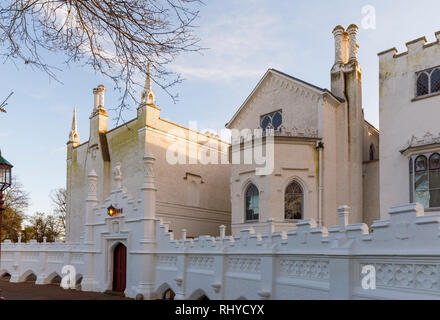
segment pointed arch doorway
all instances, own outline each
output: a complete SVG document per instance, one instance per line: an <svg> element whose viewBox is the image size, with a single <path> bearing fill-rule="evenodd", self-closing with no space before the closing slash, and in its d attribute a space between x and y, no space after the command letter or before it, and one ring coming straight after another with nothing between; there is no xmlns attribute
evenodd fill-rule
<svg viewBox="0 0 440 320"><path fill-rule="evenodd" d="M127 253L126 246L120 243L114 248L113 259L113 283L112 290L116 292L124 292L126 287L126 257Z"/></svg>

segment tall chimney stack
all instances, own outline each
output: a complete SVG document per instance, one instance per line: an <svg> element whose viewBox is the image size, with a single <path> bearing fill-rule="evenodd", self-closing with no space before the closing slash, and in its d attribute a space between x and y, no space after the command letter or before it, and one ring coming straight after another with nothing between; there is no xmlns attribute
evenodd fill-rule
<svg viewBox="0 0 440 320"><path fill-rule="evenodd" d="M349 35L349 62L356 62L359 48L356 37L359 29L357 25L351 24L347 29L347 31Z"/></svg>
<svg viewBox="0 0 440 320"><path fill-rule="evenodd" d="M343 35L345 32L344 28L339 25L334 28L333 33L335 41L335 65L343 64L344 62L344 47L345 47L343 43Z"/></svg>
<svg viewBox="0 0 440 320"><path fill-rule="evenodd" d="M93 111L97 111L98 110L99 102L99 93L98 88L94 88L93 90L94 98L94 106Z"/></svg>
<svg viewBox="0 0 440 320"><path fill-rule="evenodd" d="M105 111L104 102L104 98L106 90L106 87L103 85L99 85L97 89L98 90L99 98L99 102L98 109L104 109Z"/></svg>

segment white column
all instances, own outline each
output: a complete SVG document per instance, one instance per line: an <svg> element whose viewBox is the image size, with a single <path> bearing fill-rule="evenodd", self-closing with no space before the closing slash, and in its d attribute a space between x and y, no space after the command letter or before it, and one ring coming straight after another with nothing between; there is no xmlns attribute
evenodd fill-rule
<svg viewBox="0 0 440 320"><path fill-rule="evenodd" d="M143 157L144 165L144 182L141 188L142 196L142 206L140 212L143 225L142 231L139 238L139 244L142 251L147 254L137 255L137 271L140 278L136 280L139 284L136 289L137 293L135 294L141 294L145 300L155 299L154 273L156 262L156 221L155 217L156 207L156 189L154 179L154 168L155 158L153 154L149 152Z"/></svg>
<svg viewBox="0 0 440 320"><path fill-rule="evenodd" d="M87 251L84 255L85 271L84 278L81 286L83 291L96 291L98 287L98 284L95 278L95 256L93 252L94 250L94 208L98 205L97 188L97 184L98 176L93 169L88 176L88 196L86 200L86 214L85 235L85 239L84 243Z"/></svg>

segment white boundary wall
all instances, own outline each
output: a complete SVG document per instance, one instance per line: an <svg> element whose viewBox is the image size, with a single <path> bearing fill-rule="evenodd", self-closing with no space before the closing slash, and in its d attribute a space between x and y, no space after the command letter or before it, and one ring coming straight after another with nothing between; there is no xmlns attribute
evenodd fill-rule
<svg viewBox="0 0 440 320"><path fill-rule="evenodd" d="M425 215L423 207L419 204L402 205L391 209L389 220L375 222L371 227L371 234L366 224L348 225L349 207L339 207L339 225L329 229L316 227L316 221L306 220L298 223L296 229L289 232L273 232L273 221L268 221L268 231L257 235L252 228L245 229L236 237L225 236L225 227L220 227L220 236L201 236L195 239L186 239L186 232L182 230L180 239L176 241L168 225L155 218L154 156L145 155L145 181L141 187L142 197L135 202L123 189L121 175L117 176L117 186L105 203L99 204L96 198L96 173L91 172L89 176L89 193L87 199L86 222L81 243L12 243L5 241L2 245L1 276L9 272L12 282L23 282L31 273L37 277L36 284L48 284L58 275L62 277L62 268L66 265L73 265L76 270L76 278L83 291L103 292L112 288L113 260L113 250L120 242L127 247L127 277L125 295L134 298L141 294L145 299L161 298L166 290L171 289L176 293L175 299L197 299L204 295L211 299L440 299L440 215ZM364 265L374 266L376 273L376 290L364 290L361 286L361 270ZM123 214L112 217L107 216L107 207L111 204L123 209Z"/></svg>
<svg viewBox="0 0 440 320"><path fill-rule="evenodd" d="M423 209L418 203L393 208L390 212L390 221L376 221L372 227L373 233L369 234L366 225L345 225L348 208L340 208L341 225L328 230L316 228L314 221L305 221L299 224L297 230L286 233L271 233L255 234L252 229L242 230L241 235L234 238L223 235L223 227L219 237L204 236L194 239L173 240L173 233L167 232L168 226L156 220L157 249L143 255L154 258L154 266L145 266L150 272L154 271L154 291L149 297L161 297L168 288L176 293L175 299L196 299L203 295L213 299L440 299L440 215L423 215ZM85 275L84 244L43 243L13 244L7 241L2 244L2 264L1 274L11 273L11 282L22 282L32 273L37 276L37 284L48 284L57 275L62 276L61 270L64 265L73 265L77 270L77 280ZM361 286L361 270L364 265L373 265L376 270L376 290L364 290ZM133 297L139 294L130 288L141 284L129 282L131 277L127 275L127 295ZM98 287L94 291L105 291L105 286ZM134 268L128 268L127 273L134 272ZM103 267L98 258L95 263ZM135 253L129 249L129 256Z"/></svg>

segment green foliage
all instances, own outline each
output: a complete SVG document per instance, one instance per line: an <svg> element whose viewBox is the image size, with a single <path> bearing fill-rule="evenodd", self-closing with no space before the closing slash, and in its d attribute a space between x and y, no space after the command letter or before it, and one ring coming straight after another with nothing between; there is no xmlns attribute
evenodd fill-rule
<svg viewBox="0 0 440 320"><path fill-rule="evenodd" d="M34 239L38 242L43 242L45 237L47 242L54 242L62 234L63 230L62 225L59 220L57 216L53 215L47 215L41 212L37 212L36 214L28 217L27 220L28 224L25 228L23 232L23 236L22 241L28 241Z"/></svg>
<svg viewBox="0 0 440 320"><path fill-rule="evenodd" d="M29 194L23 190L22 184L18 181L17 177L13 177L11 189L10 187L4 194L4 207L5 209L3 213L2 222L2 233L1 240L9 239L14 242L17 241L21 231L21 226L25 218L24 214L24 210L26 210L29 205Z"/></svg>

